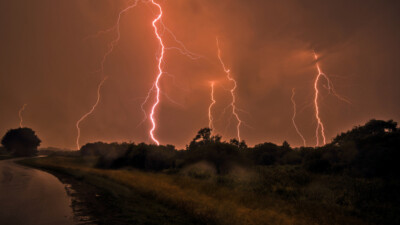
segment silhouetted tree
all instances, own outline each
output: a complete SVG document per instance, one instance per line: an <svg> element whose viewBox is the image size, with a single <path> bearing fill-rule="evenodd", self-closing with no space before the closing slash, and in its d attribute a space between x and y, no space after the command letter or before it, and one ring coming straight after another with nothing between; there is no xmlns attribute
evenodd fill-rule
<svg viewBox="0 0 400 225"><path fill-rule="evenodd" d="M196 141L194 142L201 140L199 141L203 141L206 142L211 140L211 131L213 131L209 128L203 128L199 130L198 133L193 140L194 141Z"/></svg>
<svg viewBox="0 0 400 225"><path fill-rule="evenodd" d="M284 141L282 145L282 148L285 150L291 150L291 148L288 142L286 141Z"/></svg>
<svg viewBox="0 0 400 225"><path fill-rule="evenodd" d="M198 146L209 145L207 144L213 143L217 143L221 141L221 136L217 135L213 136L211 136L211 133L212 129L208 128L203 128L199 130L197 134L187 147L187 149L192 149Z"/></svg>
<svg viewBox="0 0 400 225"><path fill-rule="evenodd" d="M350 141L359 141L367 139L371 137L381 136L389 133L393 133L398 130L397 129L397 123L392 120L385 121L372 119L363 126L358 126L353 128L352 130L342 133L336 137L334 139L332 143L338 145L342 145L347 142Z"/></svg>
<svg viewBox="0 0 400 225"><path fill-rule="evenodd" d="M15 129L12 129L7 132L3 138L1 142L8 152L16 156L33 156L37 154L37 147L40 145L41 141L36 135L34 131L32 129L28 128L19 128Z"/></svg>
<svg viewBox="0 0 400 225"><path fill-rule="evenodd" d="M239 146L239 141L235 138L234 138L230 140L230 144L237 146Z"/></svg>
<svg viewBox="0 0 400 225"><path fill-rule="evenodd" d="M233 145L237 146L238 148L242 150L247 149L247 145L244 140L240 141L240 142L235 138L234 138L230 140L230 144Z"/></svg>
<svg viewBox="0 0 400 225"><path fill-rule="evenodd" d="M275 144L267 142L266 143L255 145L249 152L249 156L253 161L256 165L272 165L276 163L283 153L283 151L280 151L280 147Z"/></svg>

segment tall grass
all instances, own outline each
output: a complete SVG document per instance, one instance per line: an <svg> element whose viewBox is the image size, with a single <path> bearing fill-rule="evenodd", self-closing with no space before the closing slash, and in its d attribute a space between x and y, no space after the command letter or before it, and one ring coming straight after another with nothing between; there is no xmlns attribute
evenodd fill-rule
<svg viewBox="0 0 400 225"><path fill-rule="evenodd" d="M282 194L280 189L286 188L286 192L298 190L299 186L293 186L296 182L292 182L292 187L287 184L278 185L265 181L265 176L272 178L273 176L257 171L251 180L246 180L233 176L214 176L208 179L198 179L177 174L170 175L162 173L152 173L135 170L105 170L92 168L96 160L71 157L52 157L48 158L31 159L23 163L33 166L66 173L83 180L93 177L101 177L126 186L147 197L179 209L189 214L205 224L283 224L341 224L345 221L355 224L362 224L359 220L342 215L338 216L333 212L326 212L326 216L332 214L332 218L321 219L317 216L325 217L323 210L309 208L307 214L305 209L297 208L307 206L304 204L297 204L298 196L288 200L276 197ZM320 187L316 186L310 193L315 193L318 199ZM264 183L260 182L260 173L264 178ZM316 207L312 203L306 207ZM308 183L307 178L303 178L307 181L300 182ZM261 190L264 188L269 190Z"/></svg>

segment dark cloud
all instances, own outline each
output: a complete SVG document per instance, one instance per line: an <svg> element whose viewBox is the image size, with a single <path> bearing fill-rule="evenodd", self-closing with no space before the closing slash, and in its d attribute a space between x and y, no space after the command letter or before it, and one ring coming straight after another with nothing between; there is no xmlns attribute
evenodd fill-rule
<svg viewBox="0 0 400 225"><path fill-rule="evenodd" d="M314 144L315 121L312 107L313 83L316 73L312 51L316 50L321 56L321 67L331 78L338 92L352 101L351 105L343 103L323 90L321 102L321 116L326 125L326 131L329 139L339 132L372 118L392 119L399 120L399 71L399 3L392 1L341 0L337 1L297 0L281 1L237 0L225 1L203 0L176 0L162 2L164 9L164 22L189 49L206 57L195 62L174 51L169 51L166 56L165 70L175 77L165 76L161 84L165 93L178 104L173 103L163 96L163 102L158 110L159 125L157 135L162 143L170 143L182 146L190 140L198 129L208 124L207 115L210 91L209 80L217 81L217 105L215 109L216 128L226 139L235 136L234 121L228 126L230 114L222 115L223 110L229 103L229 92L225 90L231 87L218 63L215 39L219 36L224 60L238 82L238 106L246 111L240 113L248 126L242 128L242 137L251 144L267 141L280 142L286 140L295 145L302 143L291 124L292 107L290 100L292 87L297 89L296 99L299 109L298 124L310 144ZM2 107L0 119L1 133L5 133L7 129L18 126L18 110L24 103L28 104L24 116L25 124L36 130L45 146L73 147L76 134L75 123L81 115L88 111L95 100L96 89L101 77L94 72L99 68L101 58L115 34L111 33L95 39L84 39L89 36L112 26L120 10L126 5L128 1L92 0L56 1L46 0L28 1L0 1L0 24L2 28L0 60L0 103ZM82 143L99 140L110 141L148 141L149 122L136 126L144 119L140 106L156 74L156 55L158 46L150 24L157 10L149 5L140 5L123 16L121 23L121 41L105 63L105 73L110 77L104 85L101 102L94 114L82 123ZM166 34L165 39L168 46L176 45L171 37Z"/></svg>

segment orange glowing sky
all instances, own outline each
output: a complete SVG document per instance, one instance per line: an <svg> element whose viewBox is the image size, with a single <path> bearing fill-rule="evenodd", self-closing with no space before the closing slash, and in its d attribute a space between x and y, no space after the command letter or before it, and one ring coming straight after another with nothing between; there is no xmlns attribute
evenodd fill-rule
<svg viewBox="0 0 400 225"><path fill-rule="evenodd" d="M293 125L292 88L296 90L296 124L310 146L315 145L315 131L317 124L314 112L314 80L318 74L313 49L319 54L319 65L335 86L335 91L353 103L349 105L331 94L323 87L329 85L321 79L320 86L319 109L328 142L338 133L373 118L400 120L400 65L398 61L400 57L400 5L397 1L347 0L330 1L306 0L271 1L251 0L155 0L163 9L163 22L190 51L204 57L194 60L173 48L166 51L162 69L167 73L160 79L161 101L156 111L157 127L155 134L161 144L173 144L181 148L192 139L198 130L209 125L210 82L215 82L214 95L216 102L212 108L213 124L217 133L228 139L237 137L236 121L228 107L232 100L230 91L232 86L220 64L215 38L219 39L223 61L237 83L236 104L240 118L245 122L240 129L241 138L251 145L266 141L280 143L286 140L296 147L303 143ZM0 46L0 136L9 129L19 127L19 109L25 104L30 105L23 112L23 125L33 128L42 140L42 145L76 149L76 122L95 104L98 85L103 75L108 77L101 90L101 99L95 111L81 123L81 144L96 141L128 141L152 143L148 133L152 125L148 120L142 124L143 116L141 106L158 73L159 41L155 35L152 23L159 11L150 3L140 3L122 16L120 22L120 39L104 63L104 74L97 73L111 41L115 39L115 31L93 38L87 38L114 25L121 10L127 7L131 0L74 0L64 1L42 0L0 1ZM164 32L163 39L166 47L178 47L178 44L168 32ZM148 113L151 103L143 105Z"/></svg>

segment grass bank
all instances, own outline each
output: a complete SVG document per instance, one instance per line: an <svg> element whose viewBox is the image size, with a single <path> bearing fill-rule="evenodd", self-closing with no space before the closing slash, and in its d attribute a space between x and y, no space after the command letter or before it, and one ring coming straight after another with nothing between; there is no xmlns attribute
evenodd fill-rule
<svg viewBox="0 0 400 225"><path fill-rule="evenodd" d="M72 186L72 193L68 193L72 196L72 205L76 219L81 224L117 225L136 224L165 224L169 225L200 224L193 216L187 215L179 209L165 204L153 198L149 198L126 185L117 182L90 169L93 164L93 159L85 159L74 157L50 157L48 158L31 158L18 161L18 163L28 166L48 171L58 177L62 182Z"/></svg>
<svg viewBox="0 0 400 225"><path fill-rule="evenodd" d="M166 224L170 221L168 209L172 210L174 215L184 215L179 220L180 224L283 224L366 224L351 214L349 210L330 205L329 201L332 193L319 186L320 184L307 185L309 192L291 184L290 177L282 177L287 171L296 168L278 168L282 182L277 182L272 179L277 176L272 176L263 168L258 168L251 172L236 172L244 176L231 177L227 176L206 177L197 175L190 176L179 174L153 173L129 169L111 170L105 170L93 168L95 160L78 157L48 157L23 160L23 164L68 175L83 182L92 184L115 197L112 205L122 211L121 217L134 220L135 210L146 208L142 214L153 215L153 218L158 218L151 224ZM303 181L296 181L295 183L308 182L309 177L305 177ZM161 210L167 210L158 214ZM262 174L262 181L259 179ZM153 207L154 203L158 207ZM305 196L307 194L314 196Z"/></svg>

